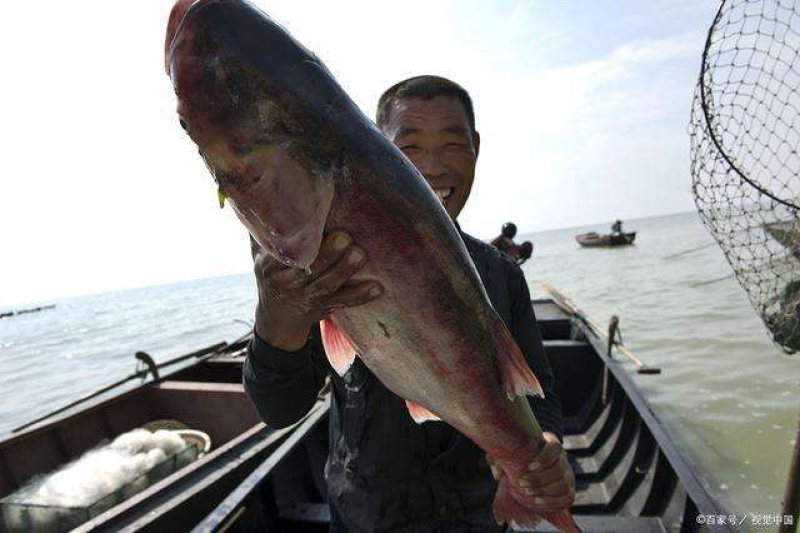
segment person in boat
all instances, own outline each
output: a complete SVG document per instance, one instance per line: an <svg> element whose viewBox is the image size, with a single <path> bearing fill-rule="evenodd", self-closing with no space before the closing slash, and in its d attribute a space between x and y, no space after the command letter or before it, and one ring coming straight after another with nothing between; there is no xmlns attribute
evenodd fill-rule
<svg viewBox="0 0 800 533"><path fill-rule="evenodd" d="M527 261L532 255L533 251L533 245L531 241L524 241L519 247L519 253L516 259L516 264L521 265Z"/></svg>
<svg viewBox="0 0 800 533"><path fill-rule="evenodd" d="M515 224L511 222L507 222L502 227L501 234L492 241L491 244L514 259L516 259L519 255L519 247L513 240L517 232L517 228Z"/></svg>
<svg viewBox="0 0 800 533"><path fill-rule="evenodd" d="M611 228L612 232L612 236L618 236L622 235L622 222L621 220L617 220L612 224Z"/></svg>
<svg viewBox="0 0 800 533"><path fill-rule="evenodd" d="M363 249L344 232L333 232L324 238L319 257L308 271L281 266L252 241L258 293L254 333L243 370L245 390L265 422L275 428L285 427L301 419L312 407L328 376L331 382L330 447L325 470L331 514L331 532L423 532L434 531L496 533L505 530L494 522L491 509L497 484L483 451L449 425L438 423L415 424L408 413L404 401L381 384L359 358L342 378L330 367L322 347L318 321L335 308L359 306L379 296L382 289L374 282L347 283L368 260ZM480 143L469 94L456 83L436 76L420 76L403 81L389 88L378 101L377 125L408 156L431 186L455 222L470 194ZM546 444L522 484L536 495L541 509L557 511L571 504L575 497L574 478L562 446L562 412L551 369L543 348L525 276L515 263L491 246L463 232L455 223L494 307L514 337L544 389L545 397L530 399L536 417L545 434Z"/></svg>

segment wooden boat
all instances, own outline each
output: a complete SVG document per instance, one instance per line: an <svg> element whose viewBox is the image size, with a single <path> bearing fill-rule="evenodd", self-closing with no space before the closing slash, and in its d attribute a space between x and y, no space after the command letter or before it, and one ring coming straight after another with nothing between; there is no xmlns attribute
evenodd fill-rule
<svg viewBox="0 0 800 533"><path fill-rule="evenodd" d="M33 428L0 443L0 499L35 475L49 472L104 440L156 419L175 419L211 435L213 446L208 455L82 525L76 531L261 531L306 532L327 531L329 518L323 472L328 447L327 412L330 402L326 390L305 418L289 428L275 431L265 427L244 395L240 374L247 338L230 345L218 345L189 356L200 357L199 362L79 411ZM564 297L554 292L551 298L534 301L535 310L563 403L566 430L564 446L576 474L577 497L573 510L577 521L586 531L625 532L677 531L734 531L730 525L699 525L697 517L728 515L699 479L620 362L607 356L607 340ZM533 531L552 531L545 524Z"/></svg>
<svg viewBox="0 0 800 533"><path fill-rule="evenodd" d="M553 368L565 415L565 447L576 476L576 501L572 509L578 523L587 532L641 533L655 532L736 531L731 524L707 524L706 517L730 516L718 500L709 492L679 449L619 360L609 357L607 338L565 297L553 289L549 298L533 301L547 353ZM196 527L194 531L250 530L296 532L327 532L329 516L321 474L309 475L322 460L317 440L328 437L324 421L310 416L298 424L296 432ZM544 524L534 529L517 531L554 531L551 526Z"/></svg>
<svg viewBox="0 0 800 533"><path fill-rule="evenodd" d="M165 376L158 376L158 368L150 361L151 367L143 373L155 373L158 378L121 394L95 403L76 412L68 412L56 421L44 422L0 442L0 499L14 492L35 476L51 472L104 441L155 420L175 420L209 434L213 447L207 455L85 523L76 531L185 531L199 521L271 453L292 430L274 431L264 425L244 393L241 374L248 337L231 344L221 343L178 358L168 363L196 361L188 366ZM314 408L324 413L323 402ZM139 352L136 357L150 359ZM0 519L0 532L5 530Z"/></svg>
<svg viewBox="0 0 800 533"><path fill-rule="evenodd" d="M636 236L636 232L623 233L619 234L599 234L595 232L591 232L578 235L574 238L582 247L604 247L629 245L633 244Z"/></svg>

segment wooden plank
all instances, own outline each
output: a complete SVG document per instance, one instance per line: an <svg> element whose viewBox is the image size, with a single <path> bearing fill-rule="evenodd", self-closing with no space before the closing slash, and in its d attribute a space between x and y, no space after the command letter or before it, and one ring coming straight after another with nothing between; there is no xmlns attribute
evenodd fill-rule
<svg viewBox="0 0 800 533"><path fill-rule="evenodd" d="M571 318L566 313L553 302L550 300L534 300L533 302L535 317L536 315L537 322L558 321L568 320Z"/></svg>
<svg viewBox="0 0 800 533"><path fill-rule="evenodd" d="M59 433L64 444L66 454L70 458L74 458L81 455L86 451L94 447L103 440L111 437L103 412L96 411L84 417L74 419L54 429Z"/></svg>
<svg viewBox="0 0 800 533"><path fill-rule="evenodd" d="M192 428L201 429L211 437L213 445L217 446L236 437L245 429L258 423L260 419L253 405L246 396L242 384L171 381L162 382L150 388L145 395L148 408L153 420L164 419L178 420Z"/></svg>
<svg viewBox="0 0 800 533"><path fill-rule="evenodd" d="M546 350L549 348L553 350L577 350L582 352L586 352L586 355L593 355L593 350L590 344L584 341L565 339L553 339L551 340L543 340L543 346Z"/></svg>
<svg viewBox="0 0 800 533"><path fill-rule="evenodd" d="M168 381L163 381L154 385L153 389L173 391L187 391L201 393L244 393L243 383L230 384L232 383L204 382L183 381L171 380Z"/></svg>

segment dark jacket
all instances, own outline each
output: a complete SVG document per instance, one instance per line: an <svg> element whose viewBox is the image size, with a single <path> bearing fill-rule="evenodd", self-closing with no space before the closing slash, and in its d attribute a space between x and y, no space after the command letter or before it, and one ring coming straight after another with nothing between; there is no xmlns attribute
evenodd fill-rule
<svg viewBox="0 0 800 533"><path fill-rule="evenodd" d="M408 414L404 401L385 388L358 359L342 379L330 367L321 344L319 328L315 327L306 346L297 352L283 352L254 337L244 368L245 389L265 422L272 427L283 427L300 419L312 406L327 376L331 377L333 396L330 417L330 451L325 471L330 502L351 532L400 531L500 531L492 519L491 506L496 487L482 450L447 424L435 422L416 425ZM545 399L531 399L533 410L543 430L562 436L561 404L555 390L551 369L544 353L525 278L519 267L491 246L462 233L464 241L495 309L514 337L544 389Z"/></svg>

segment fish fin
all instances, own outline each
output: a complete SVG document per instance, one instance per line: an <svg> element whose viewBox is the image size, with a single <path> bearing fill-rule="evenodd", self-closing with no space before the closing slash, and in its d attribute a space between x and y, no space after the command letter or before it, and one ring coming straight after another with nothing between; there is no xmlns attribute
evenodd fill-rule
<svg viewBox="0 0 800 533"><path fill-rule="evenodd" d="M557 512L543 512L532 509L518 502L513 496L507 476L500 481L493 504L493 513L497 524L507 523L515 527L521 526L527 528L533 528L543 519L552 524L561 532L572 533L580 533L581 529L575 522L568 509Z"/></svg>
<svg viewBox="0 0 800 533"><path fill-rule="evenodd" d="M414 421L418 424L428 421L442 421L439 417L426 408L409 400L405 400L408 411Z"/></svg>
<svg viewBox="0 0 800 533"><path fill-rule="evenodd" d="M537 378L531 369L513 338L503 324L499 323L495 333L495 342L499 365L507 397L513 401L516 397L528 395L544 398L544 392Z"/></svg>
<svg viewBox="0 0 800 533"><path fill-rule="evenodd" d="M339 376L343 376L354 362L356 355L356 349L339 328L330 318L325 318L320 323L321 335L324 348L329 361L332 366Z"/></svg>

